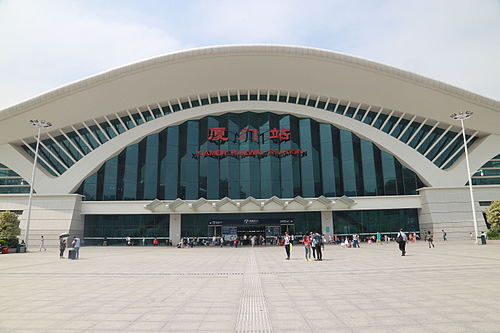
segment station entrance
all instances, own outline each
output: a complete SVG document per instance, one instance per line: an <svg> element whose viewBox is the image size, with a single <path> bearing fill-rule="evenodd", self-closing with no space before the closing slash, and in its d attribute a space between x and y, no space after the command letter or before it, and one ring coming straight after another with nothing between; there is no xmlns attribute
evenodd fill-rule
<svg viewBox="0 0 500 333"><path fill-rule="evenodd" d="M208 232L209 236L223 237L225 241L228 241L237 238L241 240L247 240L254 236L258 239L263 239L267 240L276 238L282 236L286 231L293 235L295 232L295 222L293 218L246 218L236 219L212 219L208 221Z"/></svg>

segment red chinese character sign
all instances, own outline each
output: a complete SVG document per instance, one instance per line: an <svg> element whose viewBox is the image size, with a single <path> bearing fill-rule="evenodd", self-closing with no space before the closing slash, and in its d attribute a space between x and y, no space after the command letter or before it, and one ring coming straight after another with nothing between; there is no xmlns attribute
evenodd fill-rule
<svg viewBox="0 0 500 333"><path fill-rule="evenodd" d="M287 142L290 138L291 133L290 129L280 128L281 129L273 128L267 132L260 134L258 129L248 128L242 128L239 132L230 134L226 127L215 127L209 129L207 140L221 145L229 141L231 136L235 138L230 141L235 143L242 142L249 142L264 143L266 139L271 140L276 143ZM199 150L193 153L193 158L208 157L222 159L220 158L231 157L240 159L246 157L254 157L261 158L269 156L277 157L279 158L292 155L293 156L306 156L307 152L299 148L294 149L267 149L239 150Z"/></svg>
<svg viewBox="0 0 500 333"><path fill-rule="evenodd" d="M226 128L222 127L220 128L210 128L210 130L209 135L207 139L211 141L228 141L229 139L226 135Z"/></svg>

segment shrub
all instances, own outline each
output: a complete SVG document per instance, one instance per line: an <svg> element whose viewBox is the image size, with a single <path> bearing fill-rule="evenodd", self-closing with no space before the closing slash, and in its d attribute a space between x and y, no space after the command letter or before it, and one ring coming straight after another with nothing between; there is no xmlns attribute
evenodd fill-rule
<svg viewBox="0 0 500 333"><path fill-rule="evenodd" d="M487 220L490 225L490 230L495 231L500 231L500 200L498 200L492 202L485 212Z"/></svg>
<svg viewBox="0 0 500 333"><path fill-rule="evenodd" d="M2 246L11 247L15 247L18 243L18 237L21 231L19 227L20 222L18 216L14 213L9 211L5 211L0 213L0 237Z"/></svg>
<svg viewBox="0 0 500 333"><path fill-rule="evenodd" d="M496 239L500 240L500 232L495 230L493 230L487 233L488 240L489 239Z"/></svg>
<svg viewBox="0 0 500 333"><path fill-rule="evenodd" d="M1 247L14 248L18 245L18 239L16 238L12 238L14 239L4 239L0 240L0 244L3 246Z"/></svg>

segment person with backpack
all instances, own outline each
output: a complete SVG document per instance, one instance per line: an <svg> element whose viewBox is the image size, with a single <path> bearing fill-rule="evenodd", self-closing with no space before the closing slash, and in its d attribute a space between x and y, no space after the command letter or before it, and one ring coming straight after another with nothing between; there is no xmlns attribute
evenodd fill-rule
<svg viewBox="0 0 500 333"><path fill-rule="evenodd" d="M322 239L321 235L317 232L313 235L312 240L312 245L315 249L316 255L316 261L322 261L322 252L321 247Z"/></svg>
<svg viewBox="0 0 500 333"><path fill-rule="evenodd" d="M405 246L406 248L406 243L408 240L407 236L406 235L401 228L396 237L396 241L399 245L399 250L400 250L402 254L400 255L405 256L406 252Z"/></svg>

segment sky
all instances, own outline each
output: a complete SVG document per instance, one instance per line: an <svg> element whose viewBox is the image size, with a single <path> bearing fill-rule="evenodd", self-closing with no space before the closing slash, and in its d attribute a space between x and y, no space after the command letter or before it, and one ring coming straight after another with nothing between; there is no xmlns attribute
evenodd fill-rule
<svg viewBox="0 0 500 333"><path fill-rule="evenodd" d="M283 44L315 47L349 54L406 70L453 85L496 100L500 100L500 0L307 0L188 0L105 0L0 0L0 109L10 106L86 77L134 62L180 50L216 45L243 44Z"/></svg>

